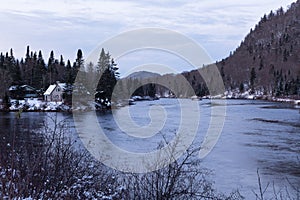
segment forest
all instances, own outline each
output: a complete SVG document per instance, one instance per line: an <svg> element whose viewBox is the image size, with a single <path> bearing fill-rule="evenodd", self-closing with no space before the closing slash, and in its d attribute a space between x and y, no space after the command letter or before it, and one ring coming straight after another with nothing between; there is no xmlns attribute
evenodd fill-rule
<svg viewBox="0 0 300 200"><path fill-rule="evenodd" d="M10 49L10 52L2 53L0 55L0 81L3 83L0 87L0 95L2 98L6 96L9 87L13 85L29 85L37 89L42 94L48 87L50 85L58 81L71 86L74 84L76 77L79 71L83 72L90 76L99 75L101 74L101 78L93 90L89 92L94 92L98 90L104 91L110 97L113 89L119 76L118 69L115 64L109 53L106 53L103 48L100 53L98 63L95 64L91 63L85 64L82 50L78 49L76 58L73 63L69 60L65 61L62 55L58 58L60 59L55 58L54 51L51 52L47 61L45 61L41 50L37 52L31 51L29 46L27 46L25 57L20 59L14 58L13 49Z"/></svg>
<svg viewBox="0 0 300 200"><path fill-rule="evenodd" d="M172 90L179 92L177 96L187 97L193 93L190 91L186 91L186 87L182 87L178 78L183 75L190 84L194 92L197 96L204 96L209 94L207 84L201 76L201 71L209 70L212 65L217 66L227 91L237 90L242 93L247 90L253 93L262 93L270 96L299 98L300 94L300 4L299 0L291 5L288 10L284 11L282 7L277 10L264 15L254 29L251 29L239 46L234 51L230 53L228 57L207 66L199 66L200 72L196 70L184 72L178 75L170 74L139 81L133 79L123 80L121 90L130 90L131 94L148 95L153 95L154 87L157 93L164 93L167 91L161 85L171 85ZM0 99L5 96L8 88L12 85L17 85L26 84L36 88L42 92L46 90L49 85L58 81L66 83L69 85L73 84L79 71L83 71L88 76L93 78L89 82L95 82L87 87L100 91L104 91L107 97L110 99L115 85L119 79L118 67L111 56L102 49L97 63L85 63L82 50L78 49L75 61L65 60L63 56L56 58L52 50L48 59L44 59L42 51L31 51L29 46L27 46L25 57L20 59L15 58L12 49L8 52L0 54L0 79L3 84L0 85ZM147 85L142 88L129 89L133 85L140 85L140 83ZM101 75L101 79L96 83L96 76ZM160 85L152 86L147 83L160 83Z"/></svg>
<svg viewBox="0 0 300 200"><path fill-rule="evenodd" d="M188 80L196 94L200 96L207 95L209 92L206 87L207 84L201 76L201 72L213 67L217 66L224 83L226 91L238 91L240 94L247 90L253 93L259 93L270 96L277 97L290 97L298 99L300 95L300 6L300 0L290 5L286 12L282 7L277 10L264 15L254 29L251 28L249 33L245 37L238 47L232 52L230 52L228 57L206 66L196 66L200 69L183 72L182 75ZM161 76L162 79L176 80L172 74Z"/></svg>

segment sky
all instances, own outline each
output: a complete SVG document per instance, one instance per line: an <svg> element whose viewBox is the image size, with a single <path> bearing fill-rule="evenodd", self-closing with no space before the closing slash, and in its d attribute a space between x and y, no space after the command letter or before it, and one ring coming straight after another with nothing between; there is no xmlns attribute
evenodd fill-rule
<svg viewBox="0 0 300 200"><path fill-rule="evenodd" d="M152 27L174 30L192 39L204 48L213 61L220 60L228 56L230 52L234 50L265 13L267 14L272 10L276 10L282 6L286 10L287 6L291 4L294 0L266 0L262 1L254 0L192 0L188 1L172 0L142 0L138 1L120 0L105 1L101 0L12 0L8 1L0 0L0 52L7 52L12 47L16 58L24 57L27 45L34 51L42 50L44 58L48 59L51 49L57 58L62 54L65 59L75 60L77 50L81 49L86 57L102 42L123 32L136 29ZM118 63L122 72L131 65L141 65L145 61L158 63L162 57L169 57L158 53L155 61L151 60L154 56L150 52L141 53L134 57L144 58L137 62L133 61L134 56L127 59L120 59ZM184 62L180 62L175 59L171 62L162 64L182 66L179 70L183 71L188 68Z"/></svg>

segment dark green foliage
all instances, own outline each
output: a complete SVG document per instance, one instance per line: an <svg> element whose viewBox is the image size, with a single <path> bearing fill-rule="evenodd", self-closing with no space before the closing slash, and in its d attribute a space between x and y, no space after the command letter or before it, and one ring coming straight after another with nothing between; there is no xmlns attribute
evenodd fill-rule
<svg viewBox="0 0 300 200"><path fill-rule="evenodd" d="M6 92L3 98L3 109L5 110L9 110L9 108L11 104L10 103L9 97Z"/></svg>
<svg viewBox="0 0 300 200"><path fill-rule="evenodd" d="M35 52L30 51L30 47L28 45L27 47L25 56L24 60L23 57L20 61L14 57L12 48L10 52L5 54L1 53L0 56L0 70L1 72L0 81L5 83L5 87L1 87L1 95L3 96L4 92L8 90L9 86L14 85L22 85L26 84L36 88L42 91L46 89L52 83L56 81L64 81L59 77L58 73L65 74L64 69L59 71L58 63L54 56L54 52L52 51L49 58L47 66L45 62L41 51ZM65 66L60 66L63 68Z"/></svg>
<svg viewBox="0 0 300 200"><path fill-rule="evenodd" d="M46 66L48 66L47 70L49 75L49 84L53 84L54 83L55 75L59 72L57 72L55 60L54 56L54 52L52 51L51 50L50 56L48 60L48 65Z"/></svg>
<svg viewBox="0 0 300 200"><path fill-rule="evenodd" d="M263 59L261 57L259 68L259 70L262 70L264 66Z"/></svg>
<svg viewBox="0 0 300 200"><path fill-rule="evenodd" d="M209 93L209 91L206 85L207 84L202 83L204 84L199 84L196 90L195 91L196 95L201 97L204 96L208 95Z"/></svg>
<svg viewBox="0 0 300 200"><path fill-rule="evenodd" d="M250 85L253 90L254 86L254 85L256 77L256 72L254 67L252 67L250 74Z"/></svg>
<svg viewBox="0 0 300 200"><path fill-rule="evenodd" d="M33 70L34 70L34 74L33 81L34 81L33 86L37 88L43 88L45 89L47 85L46 80L47 73L46 75L47 70L45 62L43 58L42 53L40 50L39 52L35 67Z"/></svg>
<svg viewBox="0 0 300 200"><path fill-rule="evenodd" d="M239 90L242 94L244 91L244 83L240 83Z"/></svg>
<svg viewBox="0 0 300 200"><path fill-rule="evenodd" d="M223 79L223 81L225 77L224 66L221 67L221 72L220 72Z"/></svg>
<svg viewBox="0 0 300 200"><path fill-rule="evenodd" d="M7 52L4 61L4 65L7 70L8 70L11 75L12 83L17 83L21 82L21 74L20 70L19 61L14 59L13 51L14 50L10 49L10 53L9 57Z"/></svg>
<svg viewBox="0 0 300 200"><path fill-rule="evenodd" d="M5 93L11 85L29 85L39 90L41 94L47 89L49 85L57 82L57 81L66 83L68 88L66 94L63 95L69 97L72 95L72 86L74 83L79 71L84 76L79 76L76 81L80 84L80 82L84 83L84 79L89 77L91 74L96 75L95 71L103 73L97 87L96 79L93 79L94 90L103 90L107 94L107 98L110 99L115 85L119 76L118 69L113 59L111 59L109 53L107 53L102 49L96 70L92 64L88 72L85 69L85 64L82 50L78 49L75 61L72 66L70 59L65 63L64 59L62 55L57 59L55 58L54 51L51 51L48 60L47 64L46 64L41 51L37 52L32 52L29 46L27 46L25 58L20 60L15 59L12 48L9 53L0 53L0 78L1 82L6 83L0 86L0 96L4 97ZM67 98L71 101L71 98Z"/></svg>
<svg viewBox="0 0 300 200"><path fill-rule="evenodd" d="M283 53L283 61L286 62L288 61L289 52L285 49Z"/></svg>
<svg viewBox="0 0 300 200"><path fill-rule="evenodd" d="M99 91L103 92L106 96L107 99L110 100L112 96L114 88L116 84L118 76L118 72L117 71L118 69L116 64L113 59L110 58L110 54L109 53L105 53L104 49L102 49L100 55L96 69L96 71L100 77L100 79L97 86L97 91Z"/></svg>
<svg viewBox="0 0 300 200"><path fill-rule="evenodd" d="M133 92L132 96L149 96L153 98L155 97L156 93L156 84L150 83L148 84L146 84L139 87ZM136 86L140 85L137 83L136 83L132 83ZM137 79L135 79L134 82L137 82Z"/></svg>
<svg viewBox="0 0 300 200"><path fill-rule="evenodd" d="M296 82L297 76L300 76L299 65L300 42L299 35L299 25L300 1L297 1L290 6L286 11L282 8L280 8L276 11L272 11L267 15L263 15L260 22L249 33L238 48L234 50L232 56L225 58L220 62L216 63L223 77L222 69L226 69L225 79L224 80L225 88L238 89L240 83L249 83L249 87L252 89L259 90L267 95L295 95L297 92L295 81ZM251 70L253 66L257 72L251 76ZM282 68L282 78L279 72Z"/></svg>
<svg viewBox="0 0 300 200"><path fill-rule="evenodd" d="M150 82L149 87L147 92L148 96L153 97L155 97L156 91L156 85L155 84L151 84Z"/></svg>
<svg viewBox="0 0 300 200"><path fill-rule="evenodd" d="M64 75L64 78L67 85L69 85L73 84L73 80L74 82L72 72L72 68L70 60L68 60L67 63L66 67L66 71Z"/></svg>

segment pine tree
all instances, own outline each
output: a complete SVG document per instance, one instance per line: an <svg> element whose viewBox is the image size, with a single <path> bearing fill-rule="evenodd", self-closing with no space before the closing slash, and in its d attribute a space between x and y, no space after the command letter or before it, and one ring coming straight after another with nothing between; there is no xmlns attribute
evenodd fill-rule
<svg viewBox="0 0 300 200"><path fill-rule="evenodd" d="M66 89L64 91L64 95L63 93L64 100L66 104L70 104L71 106L72 98L72 92L73 88L72 86L74 82L73 82L74 80L72 74L73 76L73 71L70 60L68 60L67 63L66 67L65 65L64 79L66 82Z"/></svg>
<svg viewBox="0 0 300 200"><path fill-rule="evenodd" d="M97 86L97 91L103 91L108 99L110 100L113 92L114 87L117 81L118 75L118 71L117 73L118 68L117 68L115 63L113 59L110 60L110 55L109 53L105 53L104 49L102 49L100 55L98 62L98 64L96 70L99 76L100 75L101 76Z"/></svg>
<svg viewBox="0 0 300 200"><path fill-rule="evenodd" d="M50 58L49 56L47 67L48 67L47 69L49 76L49 84L53 84L55 79L55 75L57 72L56 66L55 65L55 61L53 49L50 53Z"/></svg>
<svg viewBox="0 0 300 200"><path fill-rule="evenodd" d="M10 85L11 87L12 80L8 69L7 68L7 61L6 56L8 57L8 53L5 57L1 52L0 59L0 82L1 80L0 89L0 98L3 98L4 100L6 90L7 90Z"/></svg>
<svg viewBox="0 0 300 200"><path fill-rule="evenodd" d="M148 95L149 96L153 98L155 97L156 91L156 85L151 83L147 85L148 87L148 93L147 91Z"/></svg>
<svg viewBox="0 0 300 200"><path fill-rule="evenodd" d="M67 63L66 67L65 76L66 84L68 85L72 85L73 83L72 68L70 60L68 60Z"/></svg>
<svg viewBox="0 0 300 200"><path fill-rule="evenodd" d="M223 82L225 77L224 67L223 65L221 68L221 75L223 79Z"/></svg>
<svg viewBox="0 0 300 200"><path fill-rule="evenodd" d="M30 59L30 47L28 45L27 48L26 53L25 62Z"/></svg>
<svg viewBox="0 0 300 200"><path fill-rule="evenodd" d="M77 70L83 69L84 67L84 63L83 54L81 49L78 49L77 54L77 55L74 66Z"/></svg>
<svg viewBox="0 0 300 200"><path fill-rule="evenodd" d="M86 74L86 78L84 78L88 81L87 82L86 86L89 92L94 94L96 91L96 76L94 64L91 62L90 61L87 65Z"/></svg>
<svg viewBox="0 0 300 200"><path fill-rule="evenodd" d="M12 80L12 84L20 84L22 82L21 79L21 75L20 68L18 60L15 59L13 53L13 49L10 49L10 54L11 55L7 56L5 64L7 68Z"/></svg>
<svg viewBox="0 0 300 200"><path fill-rule="evenodd" d="M46 75L47 70L45 62L43 58L42 52L40 51L39 51L36 63L35 74L36 77L35 78L36 83L35 86L36 88L41 89L41 88L46 89L47 85L48 86L46 81L47 77L47 73Z"/></svg>
<svg viewBox="0 0 300 200"><path fill-rule="evenodd" d="M100 55L96 68L96 72L100 75L109 67L110 57L110 56L106 54L103 48L102 47Z"/></svg>
<svg viewBox="0 0 300 200"><path fill-rule="evenodd" d="M61 54L60 59L59 65L64 67L65 65L65 63L62 55Z"/></svg>
<svg viewBox="0 0 300 200"><path fill-rule="evenodd" d="M251 91L253 94L254 90L254 85L256 77L256 72L254 66L251 70L250 75L250 83Z"/></svg>
<svg viewBox="0 0 300 200"><path fill-rule="evenodd" d="M4 56L2 52L0 54L0 69L4 69Z"/></svg>
<svg viewBox="0 0 300 200"><path fill-rule="evenodd" d="M76 60L75 61L73 65L72 81L74 84L76 77L77 77L79 72L84 73L85 69L84 71L84 63L83 54L81 49L78 49L77 54ZM84 80L83 79L84 77L81 73L80 77L81 78L76 80L82 84Z"/></svg>
<svg viewBox="0 0 300 200"><path fill-rule="evenodd" d="M240 83L239 89L240 93L243 93L244 91L244 83Z"/></svg>

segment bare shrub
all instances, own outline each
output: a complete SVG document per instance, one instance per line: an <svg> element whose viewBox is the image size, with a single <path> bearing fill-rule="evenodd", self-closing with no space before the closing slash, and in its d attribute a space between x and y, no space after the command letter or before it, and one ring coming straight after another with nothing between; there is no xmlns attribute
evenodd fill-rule
<svg viewBox="0 0 300 200"><path fill-rule="evenodd" d="M84 149L77 149L76 140L72 139L69 129L64 121L58 122L56 117L48 119L52 120L52 125L45 123L44 130L36 133L29 130L19 133L23 135L23 139L19 141L16 136L17 134L14 132L12 137L8 139L6 146L2 144L0 156L1 161L0 166L0 199L20 199L28 197L36 199L83 199L109 197L118 197L118 186L115 185L115 176L112 172L102 165L94 161ZM117 188L113 191L111 188Z"/></svg>
<svg viewBox="0 0 300 200"><path fill-rule="evenodd" d="M274 182L273 182L272 186L272 190L273 194L270 194L271 197L267 197L266 192L271 189L269 181L265 186L263 186L260 175L259 170L260 169L257 169L258 187L258 191L252 191L256 198L256 200L264 200L268 199L283 200L300 200L300 189L292 183L290 181L287 177L286 180L287 185L286 183L282 188L276 188L276 186Z"/></svg>
<svg viewBox="0 0 300 200"><path fill-rule="evenodd" d="M131 173L123 173L115 171L94 160L88 152L77 143L68 124L64 121L58 122L56 116L48 119L44 126L43 130L36 131L28 129L18 130L14 129L5 136L1 136L0 147L0 199L21 199L29 197L36 199L147 199L244 199L238 191L234 192L227 196L219 193L214 189L213 184L209 179L210 171L203 168L198 157L199 148L190 147L180 159L176 160L173 155L175 155L175 148L171 149L165 162L170 163L167 167L148 173L139 174ZM287 199L299 200L300 194L299 188L293 184L287 179L289 185L279 190L273 185L273 191L274 195L272 199L280 200ZM268 185L264 187L257 171L259 186L258 192L254 192L256 199L267 199L265 194L267 190L272 189ZM161 166L161 163L153 163L153 165ZM166 139L159 147L167 143Z"/></svg>
<svg viewBox="0 0 300 200"><path fill-rule="evenodd" d="M123 174L123 179L119 181L124 187L126 192L123 193L123 199L165 199L172 199L244 199L238 192L235 192L226 197L225 195L219 194L214 190L213 185L207 178L210 173L209 170L203 169L200 165L201 163L197 155L196 155L200 148L189 148L179 160L173 158L175 147L169 153L169 159L175 162L170 162L167 159L166 162L171 163L166 167L162 169L148 173L139 174L129 173Z"/></svg>

